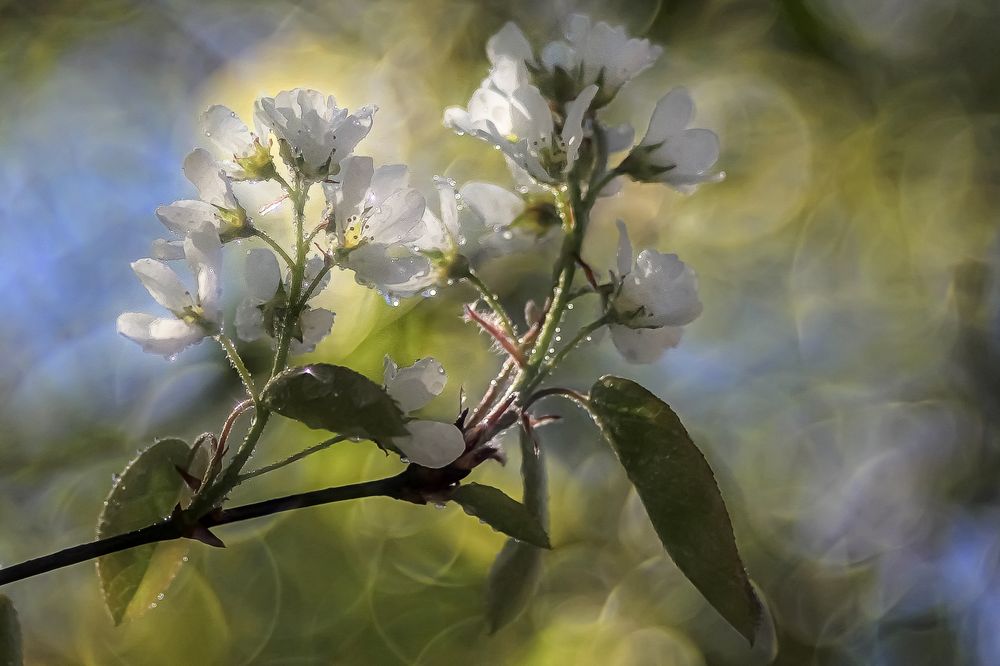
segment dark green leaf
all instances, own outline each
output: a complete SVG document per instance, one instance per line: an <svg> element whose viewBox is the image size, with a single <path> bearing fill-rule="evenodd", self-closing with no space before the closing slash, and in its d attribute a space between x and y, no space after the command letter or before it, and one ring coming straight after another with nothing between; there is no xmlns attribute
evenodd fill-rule
<svg viewBox="0 0 1000 666"><path fill-rule="evenodd" d="M103 538L131 531L159 521L168 515L185 494L187 486L175 466L187 469L196 476L207 458L203 448L199 452L202 460L191 466L192 452L185 441L171 438L159 440L132 460L115 482L99 519L96 537ZM164 592L179 570L188 549L188 540L182 539L145 545L101 557L97 564L104 600L115 624L140 615Z"/></svg>
<svg viewBox="0 0 1000 666"><path fill-rule="evenodd" d="M495 529L515 539L546 549L551 547L547 534L537 518L528 511L524 505L511 498L498 489L493 487L474 483L469 483L456 488L450 498L462 506L466 513L478 518Z"/></svg>
<svg viewBox="0 0 1000 666"><path fill-rule="evenodd" d="M669 406L644 388L629 380L608 376L597 381L591 391L590 401L592 413L634 485L658 536L675 563L718 612L752 644L762 615L761 605L753 590L738 553L729 516L711 468Z"/></svg>
<svg viewBox="0 0 1000 666"><path fill-rule="evenodd" d="M4 595L0 595L0 666L20 666L23 662L21 629L17 613L10 599Z"/></svg>
<svg viewBox="0 0 1000 666"><path fill-rule="evenodd" d="M494 633L516 619L527 607L536 592L542 571L542 550L530 544L508 539L491 567L487 582L486 601L486 616L489 633Z"/></svg>
<svg viewBox="0 0 1000 666"><path fill-rule="evenodd" d="M542 572L542 550L530 544L510 539L505 544L492 565L487 581L486 598L486 617L489 633L493 634L519 617L535 595ZM520 432L521 472L523 483L523 503L528 512L536 517L543 530L547 524L547 477L542 450L536 448L532 437L522 428Z"/></svg>
<svg viewBox="0 0 1000 666"><path fill-rule="evenodd" d="M340 434L382 440L406 435L403 416L398 406L381 386L360 374L345 367L322 363L288 369L279 374L265 387L263 401L268 408L284 416L300 421L311 428L324 429Z"/></svg>

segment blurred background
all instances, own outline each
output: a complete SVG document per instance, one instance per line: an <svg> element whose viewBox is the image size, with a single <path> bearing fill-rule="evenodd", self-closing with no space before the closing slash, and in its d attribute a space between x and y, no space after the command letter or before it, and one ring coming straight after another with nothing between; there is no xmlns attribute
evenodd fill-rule
<svg viewBox="0 0 1000 666"><path fill-rule="evenodd" d="M611 266L615 218L626 219L636 243L679 253L699 274L706 312L656 366L628 367L605 339L576 354L561 375L564 384L585 389L599 372L638 378L676 408L716 469L748 568L767 598L778 626L780 664L1000 664L1000 248L995 237L1000 217L1000 6L991 0L679 0L615 2L391 1L0 0L0 544L0 563L7 564L90 539L113 473L155 437L216 431L241 391L218 350L206 342L168 363L115 334L116 314L151 304L127 265L163 234L153 209L193 193L179 166L198 137L197 115L211 103L224 103L248 118L254 97L301 85L332 92L343 105L378 104L375 128L360 149L382 162L408 161L420 186L432 192L432 175L510 183L499 154L440 126L444 106L464 103L486 71L484 41L507 20L517 20L538 42L555 37L568 14L581 10L664 44L662 61L624 90L608 113L643 130L656 98L673 85L689 86L699 107L697 123L721 134L726 181L685 197L658 186L629 184L622 196L600 203L585 256L597 266ZM553 543L538 596L522 618L491 638L484 631L482 599L486 572L504 539L451 506L441 511L377 500L318 508L220 530L228 549L191 548L190 562L154 610L116 630L103 609L93 565L85 564L8 587L23 622L29 664L628 664L683 666L762 663L680 575L661 548L614 458L584 416L568 411L542 434L550 459ZM345 363L378 379L385 352L402 362L437 355L450 373L449 389L432 405L441 415L454 412L460 386L476 397L498 364L479 335L459 320L462 288L393 308L340 273L319 301L338 312L334 333L310 358ZM369 445L342 445L266 478L237 501L377 477L400 468ZM491 265L484 276L512 307L545 289L549 265L539 255ZM323 436L287 422L269 432L258 458L278 459ZM518 494L517 447L510 439L511 463L481 467L476 478ZM228 272L230 307L239 299L239 270ZM227 250L226 261L237 269L249 244ZM245 352L261 368L268 350L250 346Z"/></svg>

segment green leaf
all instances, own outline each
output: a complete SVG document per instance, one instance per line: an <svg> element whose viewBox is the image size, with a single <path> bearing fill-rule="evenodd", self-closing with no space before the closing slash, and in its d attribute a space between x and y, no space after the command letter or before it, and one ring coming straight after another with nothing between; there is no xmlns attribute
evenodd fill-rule
<svg viewBox="0 0 1000 666"><path fill-rule="evenodd" d="M458 486L452 493L450 499L461 505L466 513L478 518L498 531L518 540L546 549L551 548L548 536L538 519L522 504L511 498L497 488L475 483Z"/></svg>
<svg viewBox="0 0 1000 666"><path fill-rule="evenodd" d="M98 539L125 533L157 522L168 516L186 492L186 485L174 466L183 467L198 476L198 466L203 466L208 458L204 450L200 449L197 463L190 465L193 456L190 448L184 440L170 438L158 440L129 463L114 483L98 522L97 535ZM105 603L116 625L140 615L165 591L179 570L188 549L187 539L145 545L101 557L96 563Z"/></svg>
<svg viewBox="0 0 1000 666"><path fill-rule="evenodd" d="M491 568L487 579L486 598L486 621L491 635L515 620L523 613L535 595L542 573L542 550L530 544L509 539L500 551ZM547 477L542 449L536 449L533 438L522 428L520 432L521 472L523 483L523 503L528 512L536 518L543 530L547 523Z"/></svg>
<svg viewBox="0 0 1000 666"><path fill-rule="evenodd" d="M312 428L328 430L340 434L382 440L407 434L402 413L396 403L381 386L360 374L345 367L320 363L286 370L270 381L264 390L263 401L267 408L289 418L297 420Z"/></svg>
<svg viewBox="0 0 1000 666"><path fill-rule="evenodd" d="M17 613L10 599L5 595L0 595L0 666L21 666L23 662L21 629Z"/></svg>
<svg viewBox="0 0 1000 666"><path fill-rule="evenodd" d="M491 567L487 581L486 600L486 617L489 633L493 634L520 616L534 596L540 580L542 571L542 550L531 544L509 539L503 547Z"/></svg>
<svg viewBox="0 0 1000 666"><path fill-rule="evenodd" d="M590 406L593 415L635 487L656 532L673 561L719 613L753 645L762 614L762 607L751 586L737 549L731 521L711 468L669 406L644 388L630 380L608 376L597 381L591 389Z"/></svg>

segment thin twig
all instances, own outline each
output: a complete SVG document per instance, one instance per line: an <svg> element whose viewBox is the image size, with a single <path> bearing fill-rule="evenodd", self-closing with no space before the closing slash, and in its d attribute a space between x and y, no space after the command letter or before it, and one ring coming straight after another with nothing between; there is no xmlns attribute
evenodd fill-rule
<svg viewBox="0 0 1000 666"><path fill-rule="evenodd" d="M256 477L284 467L315 453L325 449L337 443L345 441L350 438L343 435L339 435L318 443L286 458L277 462L264 466L240 475L239 480L242 482L248 479Z"/></svg>

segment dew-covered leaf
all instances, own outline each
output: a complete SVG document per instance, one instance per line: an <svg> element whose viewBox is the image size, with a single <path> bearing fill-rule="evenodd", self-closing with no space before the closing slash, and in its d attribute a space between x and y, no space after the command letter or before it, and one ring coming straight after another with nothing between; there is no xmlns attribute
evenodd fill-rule
<svg viewBox="0 0 1000 666"><path fill-rule="evenodd" d="M465 512L479 519L496 530L513 538L546 549L551 548L547 534L538 519L521 503L511 498L497 488L475 483L460 485L452 492L450 499L461 505Z"/></svg>
<svg viewBox="0 0 1000 666"><path fill-rule="evenodd" d="M17 613L10 599L5 595L0 595L0 666L20 666L23 662L21 629Z"/></svg>
<svg viewBox="0 0 1000 666"><path fill-rule="evenodd" d="M98 522L97 537L104 538L128 532L158 522L168 515L187 492L186 483L175 467L186 469L198 476L208 457L203 448L194 457L188 444L181 439L159 439L129 463L114 483ZM189 545L186 538L139 546L128 550L103 556L96 563L105 603L116 625L140 615L148 609L167 588L181 567Z"/></svg>
<svg viewBox="0 0 1000 666"><path fill-rule="evenodd" d="M670 407L643 387L627 379L608 376L597 381L591 389L590 409L637 491L655 530L668 553L679 568L718 612L752 644L761 620L762 608L748 578L736 546L732 524L711 468Z"/></svg>
<svg viewBox="0 0 1000 666"><path fill-rule="evenodd" d="M382 440L406 435L403 414L395 402L380 385L353 370L340 366L321 363L287 369L269 382L264 391L263 400L267 408L289 418L297 420L312 428L329 430L340 434Z"/></svg>

